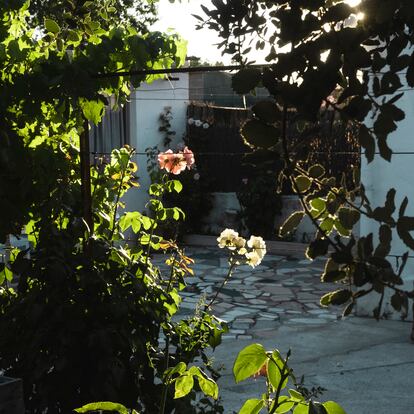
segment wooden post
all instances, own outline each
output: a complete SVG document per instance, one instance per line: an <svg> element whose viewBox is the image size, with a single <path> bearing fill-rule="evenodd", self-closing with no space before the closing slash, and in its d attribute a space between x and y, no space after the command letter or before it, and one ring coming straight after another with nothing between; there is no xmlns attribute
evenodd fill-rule
<svg viewBox="0 0 414 414"><path fill-rule="evenodd" d="M83 131L80 136L80 150L81 184L82 199L83 211L83 217L85 221L89 227L90 231L90 235L92 235L94 230L92 210L91 180L90 171L90 156L89 133L89 123L85 118Z"/></svg>

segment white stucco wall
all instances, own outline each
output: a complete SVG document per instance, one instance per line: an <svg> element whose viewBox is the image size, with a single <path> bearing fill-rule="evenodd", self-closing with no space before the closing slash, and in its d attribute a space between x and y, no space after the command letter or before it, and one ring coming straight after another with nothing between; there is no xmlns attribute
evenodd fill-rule
<svg viewBox="0 0 414 414"><path fill-rule="evenodd" d="M126 196L127 210L143 211L148 200L148 190L150 183L149 176L147 170L147 157L145 154L145 149L162 143L164 135L158 130L160 125L159 118L160 114L164 112L164 107L171 107L172 114L173 118L171 122L172 126L172 130L176 132L174 140L170 145L174 148L176 144L182 141L186 130L186 113L189 100L189 78L188 74L179 74L172 81L161 79L157 80L149 84L144 84L131 94L130 127L131 146L135 148L137 153L136 160L138 167L138 172L140 187L136 189L131 189ZM161 144L159 150L164 150Z"/></svg>
<svg viewBox="0 0 414 414"><path fill-rule="evenodd" d="M402 152L414 152L414 142L413 138L414 124L414 91L409 89L397 104L406 114L406 119L398 123L398 129L388 137L388 144L394 153L390 163L384 160L377 153L372 163L368 164L365 158L362 158L361 173L361 179L366 188L367 196L373 208L384 205L387 192L391 188L395 188L397 193L395 198L396 210L395 217L403 199L407 196L410 201L405 215L414 216L414 181L413 177L414 167L414 155L397 153ZM372 310L378 303L379 295L373 294L358 303L358 313L363 315L367 314L372 315ZM379 224L372 220L362 217L360 225L361 237L374 232L374 241L378 242L378 230ZM402 276L407 289L412 289L414 278L414 259L409 258ZM392 249L389 255L401 255L409 250L399 238L394 229L393 234ZM389 303L391 291L388 291L385 310L392 312L392 308ZM394 266L396 262L395 257L389 256L389 260ZM412 312L409 308L409 318L412 318ZM401 75L401 82L404 83L404 75ZM393 317L397 318L400 316L394 312ZM410 251L410 256L414 256L414 252Z"/></svg>

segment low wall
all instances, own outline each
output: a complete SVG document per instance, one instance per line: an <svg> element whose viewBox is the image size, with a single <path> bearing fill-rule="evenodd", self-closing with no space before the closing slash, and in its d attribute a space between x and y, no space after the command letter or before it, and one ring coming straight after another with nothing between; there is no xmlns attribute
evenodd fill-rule
<svg viewBox="0 0 414 414"><path fill-rule="evenodd" d="M2 376L0 376L0 414L24 414L25 410L23 400L23 392L22 381L19 379L10 378Z"/></svg>
<svg viewBox="0 0 414 414"><path fill-rule="evenodd" d="M216 192L211 194L212 198L213 206L208 216L202 219L204 233L219 235L223 229L228 228L239 229L241 226L238 216L241 209L237 196L235 192ZM300 202L297 196L282 196L283 206L281 214L276 217L274 225L274 234L277 235L279 228L284 222L293 212L301 209ZM289 239L289 241L304 243L312 240L315 232L314 228L309 218L306 216L294 234Z"/></svg>

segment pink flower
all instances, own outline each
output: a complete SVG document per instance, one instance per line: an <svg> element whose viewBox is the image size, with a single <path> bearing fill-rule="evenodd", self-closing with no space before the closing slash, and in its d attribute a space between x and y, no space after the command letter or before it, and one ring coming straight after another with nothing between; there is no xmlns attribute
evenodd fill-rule
<svg viewBox="0 0 414 414"><path fill-rule="evenodd" d="M193 152L186 146L183 151L184 157L186 161L188 170L189 169L191 169L191 167L195 162L195 158Z"/></svg>
<svg viewBox="0 0 414 414"><path fill-rule="evenodd" d="M177 175L179 174L187 168L190 169L195 161L193 152L186 147L185 146L183 152L175 153L170 149L158 155L158 161L160 169L164 169L168 172Z"/></svg>
<svg viewBox="0 0 414 414"><path fill-rule="evenodd" d="M168 172L177 175L184 171L187 166L186 160L183 155L179 154L175 154L171 149L165 152L158 155L158 160L160 169L164 169Z"/></svg>

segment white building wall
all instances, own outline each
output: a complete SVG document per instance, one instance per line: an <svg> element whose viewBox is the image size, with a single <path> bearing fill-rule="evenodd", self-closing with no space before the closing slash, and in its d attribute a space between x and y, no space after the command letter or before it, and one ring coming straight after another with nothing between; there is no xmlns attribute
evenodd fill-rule
<svg viewBox="0 0 414 414"><path fill-rule="evenodd" d="M159 118L165 107L171 107L172 114L173 118L171 122L172 126L172 130L176 132L175 138L170 145L173 150L177 144L182 141L186 130L186 117L187 107L189 100L189 78L188 74L179 74L172 80L160 79L148 84L144 84L131 94L130 131L131 146L135 148L137 153L136 158L140 187L131 189L126 196L126 209L130 211L143 211L149 198L148 193L148 189L151 183L147 170L147 157L145 153L146 148L158 145L160 150L165 150L162 143L164 137L163 133L158 130L160 125Z"/></svg>
<svg viewBox="0 0 414 414"><path fill-rule="evenodd" d="M407 90L405 94L396 104L406 113L406 119L398 123L398 129L388 137L388 144L394 153L390 163L384 160L377 153L372 163L368 164L362 156L361 179L366 189L367 196L373 208L384 205L387 193L390 188L395 188L397 193L395 198L396 210L395 217L405 196L409 198L409 204L405 215L414 216L414 155L398 153L414 152L414 141L413 137L414 127L414 90ZM372 311L378 303L379 295L372 294L359 302L357 311L361 315L372 315ZM362 216L360 227L361 237L374 232L374 241L378 243L378 233L379 223ZM414 259L409 258L402 276L404 280L406 289L412 289L414 278ZM401 255L409 250L398 236L394 229L393 234L392 248L390 255ZM388 290L385 303L385 310L393 313L392 317L398 318L400 314L394 313L389 302L392 291ZM391 256L387 259L395 266L396 258ZM412 319L412 312L409 308L409 318ZM404 75L401 75L401 82L404 83ZM414 252L410 251L410 256L414 256Z"/></svg>

